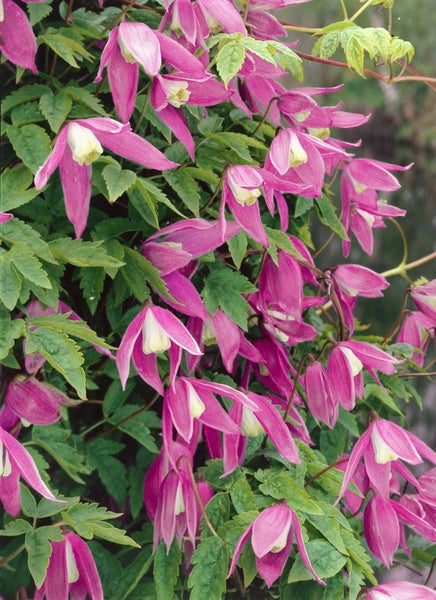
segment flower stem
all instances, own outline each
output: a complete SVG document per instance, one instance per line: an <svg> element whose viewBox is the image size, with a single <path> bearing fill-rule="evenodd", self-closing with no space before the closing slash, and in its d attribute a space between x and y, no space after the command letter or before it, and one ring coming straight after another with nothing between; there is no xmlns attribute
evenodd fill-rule
<svg viewBox="0 0 436 600"><path fill-rule="evenodd" d="M21 545L14 551L9 555L1 559L0 560L0 567L2 567L12 560L22 552L25 548L26 547L24 543Z"/></svg>

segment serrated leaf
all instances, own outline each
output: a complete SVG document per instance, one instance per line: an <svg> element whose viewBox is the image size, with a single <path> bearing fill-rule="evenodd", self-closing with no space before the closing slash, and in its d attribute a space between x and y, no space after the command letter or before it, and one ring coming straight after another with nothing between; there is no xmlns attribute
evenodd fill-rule
<svg viewBox="0 0 436 600"><path fill-rule="evenodd" d="M241 229L237 234L231 237L227 242L228 247L233 261L238 270L240 269L242 261L245 257L248 245L248 241L246 233Z"/></svg>
<svg viewBox="0 0 436 600"><path fill-rule="evenodd" d="M346 42L342 41L342 44L345 55L346 61L350 69L353 69L358 74L365 79L364 68L364 49L361 42L357 37L351 35L346 38Z"/></svg>
<svg viewBox="0 0 436 600"><path fill-rule="evenodd" d="M305 260L298 251L292 241L286 233L281 231L266 227L265 230L271 243L292 256L301 261Z"/></svg>
<svg viewBox="0 0 436 600"><path fill-rule="evenodd" d="M37 102L32 102L20 105L12 109L11 116L12 124L17 127L32 123L37 123L43 121L44 117L40 110Z"/></svg>
<svg viewBox="0 0 436 600"><path fill-rule="evenodd" d="M197 217L199 217L199 211L200 193L198 184L192 176L183 167L175 170L163 172L163 176L172 189L175 191L187 208Z"/></svg>
<svg viewBox="0 0 436 600"><path fill-rule="evenodd" d="M303 489L290 477L284 474L281 474L273 476L259 486L262 493L270 496L276 499L280 499L285 498L291 508L310 514L318 515L322 515L323 512L315 501L311 499L307 492Z"/></svg>
<svg viewBox="0 0 436 600"><path fill-rule="evenodd" d="M51 314L53 315L28 317L27 322L28 327L48 327L58 331L85 341L90 344L99 346L108 349L113 349L113 347L106 343L104 339L97 336L97 334L88 326L86 322L80 320L70 319L68 314Z"/></svg>
<svg viewBox="0 0 436 600"><path fill-rule="evenodd" d="M102 176L106 184L108 192L108 199L110 203L114 202L136 182L136 175L132 170L123 169L118 165L106 165L102 171Z"/></svg>
<svg viewBox="0 0 436 600"><path fill-rule="evenodd" d="M26 548L28 555L28 567L37 588L41 587L46 575L52 550L51 545L49 540L60 541L64 540L60 527L56 526L43 526L26 534L25 541Z"/></svg>
<svg viewBox="0 0 436 600"><path fill-rule="evenodd" d="M206 508L206 512L210 522L216 531L217 529L227 521L228 521L230 512L230 502L228 494L225 492L218 492L212 497L207 504ZM211 535L211 531L202 518L201 524L202 538L208 537Z"/></svg>
<svg viewBox="0 0 436 600"><path fill-rule="evenodd" d="M375 50L375 52L379 55L386 61L388 60L389 56L389 51L391 44L391 36L387 30L381 27L371 28L371 33Z"/></svg>
<svg viewBox="0 0 436 600"><path fill-rule="evenodd" d="M75 68L79 68L77 60L82 61L83 59L92 60L93 56L77 41L59 33L47 33L38 37L38 41L45 44L51 48L55 54L56 54L71 66Z"/></svg>
<svg viewBox="0 0 436 600"><path fill-rule="evenodd" d="M328 33L334 31L338 31L340 32L351 27L355 27L355 26L354 22L350 21L346 20L348 21L341 21L332 23L328 25L321 29L319 33L322 35L323 34Z"/></svg>
<svg viewBox="0 0 436 600"><path fill-rule="evenodd" d="M21 535L33 530L31 524L23 519L16 519L6 524L4 529L0 530L0 536L9 537L13 537Z"/></svg>
<svg viewBox="0 0 436 600"><path fill-rule="evenodd" d="M263 40L259 40L248 36L242 38L241 42L244 47L251 52L260 58L276 66L276 62L274 59L270 50L268 42Z"/></svg>
<svg viewBox="0 0 436 600"><path fill-rule="evenodd" d="M136 557L124 570L115 586L112 596L111 595L112 600L125 600L131 597L131 595L138 587L139 582L141 581L153 562L153 554L150 548L148 547L142 550Z"/></svg>
<svg viewBox="0 0 436 600"><path fill-rule="evenodd" d="M47 262L57 264L55 259L50 251L48 244L42 239L40 234L33 228L16 217L7 222L3 223L0 229L0 239L2 239L9 244L20 242L24 244L37 256Z"/></svg>
<svg viewBox="0 0 436 600"><path fill-rule="evenodd" d="M13 320L6 316L0 319L0 360L4 359L8 354L10 349L13 347L15 340L24 335L24 321L21 319L15 319ZM1 273L0 275L0 282L1 280Z"/></svg>
<svg viewBox="0 0 436 600"><path fill-rule="evenodd" d="M37 83L35 84L27 85L14 91L6 97L2 103L2 113L5 114L14 107L26 102L37 100L44 94L50 92L50 88L48 86Z"/></svg>
<svg viewBox="0 0 436 600"><path fill-rule="evenodd" d="M215 189L219 182L219 177L215 174L207 170L196 167L186 167L185 171L196 180L201 181L209 185L211 189Z"/></svg>
<svg viewBox="0 0 436 600"><path fill-rule="evenodd" d="M12 262L17 270L27 279L33 283L44 288L51 289L52 286L47 274L37 257L22 243L18 242L13 245L7 254L8 260Z"/></svg>
<svg viewBox="0 0 436 600"><path fill-rule="evenodd" d="M78 396L82 399L86 399L85 373L81 366L84 361L80 348L73 340L63 333L55 330L49 327L40 327L32 331L28 330L26 334L27 342L27 347L26 351L30 354L38 352L48 361L51 366L64 376L64 377L77 392Z"/></svg>
<svg viewBox="0 0 436 600"><path fill-rule="evenodd" d="M29 20L32 27L48 16L53 11L53 7L51 6L52 0L45 0L45 3L36 3L32 2L27 5L27 9L29 14Z"/></svg>
<svg viewBox="0 0 436 600"><path fill-rule="evenodd" d="M116 411L108 421L114 425L117 425L117 428L125 433L137 441L151 452L157 454L159 451L153 436L145 421L147 421L147 414L139 412L143 407L136 405L130 404L123 406Z"/></svg>
<svg viewBox="0 0 436 600"><path fill-rule="evenodd" d="M132 538L130 538L124 530L117 528L110 524L104 521L98 521L100 522L88 523L88 524L91 529L94 536L104 539L115 544L124 545L140 548L140 545L135 542Z"/></svg>
<svg viewBox="0 0 436 600"><path fill-rule="evenodd" d="M327 59L331 57L336 51L340 41L340 34L337 32L332 32L322 36L315 44L312 50L312 54L320 56L322 58Z"/></svg>
<svg viewBox="0 0 436 600"><path fill-rule="evenodd" d="M96 113L103 116L109 116L107 112L106 112L98 99L94 95L84 88L81 88L72 86L68 86L62 91L66 94L73 100L82 104Z"/></svg>
<svg viewBox="0 0 436 600"><path fill-rule="evenodd" d="M403 58L407 55L409 62L413 59L415 52L413 45L409 42L403 40L399 38L392 38L389 53L390 61L394 62L399 59Z"/></svg>
<svg viewBox="0 0 436 600"><path fill-rule="evenodd" d="M349 239L347 234L340 220L335 211L334 203L326 196L323 197L315 199L315 205L316 211L321 222L327 226L342 239L347 240Z"/></svg>
<svg viewBox="0 0 436 600"><path fill-rule="evenodd" d="M0 300L8 310L13 310L17 304L21 290L22 280L14 267L9 260L6 252L0 254Z"/></svg>
<svg viewBox="0 0 436 600"><path fill-rule="evenodd" d="M34 188L27 189L32 183L33 177L27 166L20 164L12 168L5 168L1 175L0 184L0 203L1 211L4 212L14 209L27 203L37 196L40 192Z"/></svg>
<svg viewBox="0 0 436 600"><path fill-rule="evenodd" d="M249 151L249 147L255 147L263 150L266 152L267 148L264 144L255 138L244 134L229 132L222 132L218 133L213 133L208 136L216 142L222 145L228 146L230 148L244 161L252 163L253 159Z"/></svg>
<svg viewBox="0 0 436 600"><path fill-rule="evenodd" d="M167 554L165 543L161 542L157 548L154 557L153 572L153 576L156 588L157 600L171 600L174 596L174 589L177 582L181 560L181 552L176 541L174 540Z"/></svg>
<svg viewBox="0 0 436 600"><path fill-rule="evenodd" d="M225 268L218 268L210 273L205 280L202 295L208 310L213 316L220 307L224 313L245 331L247 330L248 305L246 300L240 295L255 292L256 288L245 276L238 272Z"/></svg>
<svg viewBox="0 0 436 600"><path fill-rule="evenodd" d="M62 519L68 519L68 522L73 523L77 525L88 522L111 520L119 517L123 513L117 513L110 511L105 506L100 506L96 503L86 503L80 502L62 513Z"/></svg>
<svg viewBox="0 0 436 600"><path fill-rule="evenodd" d="M341 536L341 527L337 519L333 517L311 515L307 518L317 530L341 553L345 555L349 555Z"/></svg>
<svg viewBox="0 0 436 600"><path fill-rule="evenodd" d="M52 130L57 134L66 119L72 107L72 102L71 98L61 91L55 95L52 92L42 95L39 102L39 106L42 113L46 118Z"/></svg>
<svg viewBox="0 0 436 600"><path fill-rule="evenodd" d="M31 171L35 174L38 169L44 162L51 151L51 141L45 130L37 125L31 124L20 127L10 126L7 129L7 134L12 145L17 155Z"/></svg>
<svg viewBox="0 0 436 600"><path fill-rule="evenodd" d="M161 189L148 180L143 178L138 178L138 182L139 180L144 188L145 187L150 194L151 194L152 198L168 207L169 208L178 215L183 218L187 218L171 201L165 193L163 193Z"/></svg>
<svg viewBox="0 0 436 600"><path fill-rule="evenodd" d="M88 445L88 461L91 466L96 469L103 484L110 495L112 495L120 506L124 505L126 497L127 480L126 479L127 470L123 463L112 455L117 453L124 448L123 444L118 443L102 439L97 439Z"/></svg>
<svg viewBox="0 0 436 600"><path fill-rule="evenodd" d="M117 259L108 255L106 249L102 246L102 242L91 242L80 239L64 238L60 238L50 242L50 247L55 257L63 261L78 267L97 267L120 268L125 264Z"/></svg>
<svg viewBox="0 0 436 600"><path fill-rule="evenodd" d="M378 399L386 406L392 411L396 413L397 415L404 416L404 414L397 404L389 395L384 389L376 384L369 383L365 387L365 394L364 398L367 399L372 396Z"/></svg>
<svg viewBox="0 0 436 600"><path fill-rule="evenodd" d="M226 87L231 80L240 70L245 59L246 49L239 40L231 40L221 47L216 56L216 66L219 74Z"/></svg>
<svg viewBox="0 0 436 600"><path fill-rule="evenodd" d="M226 579L228 564L228 553L224 541L219 538L212 536L202 541L197 547L192 557L191 561L194 566L189 576L188 583L188 587L191 588L190 600L221 600L222 596L226 588Z"/></svg>
<svg viewBox="0 0 436 600"><path fill-rule="evenodd" d="M138 252L126 246L125 248L125 258L126 264L121 271L123 277L127 278L127 272L130 283L134 283L132 277L140 277L151 285L162 294L166 297L170 298L166 286L165 282L161 279L159 270L154 265Z"/></svg>
<svg viewBox="0 0 436 600"><path fill-rule="evenodd" d="M142 183L141 179L137 177L135 185L128 190L128 196L130 202L138 212L144 220L146 222L156 229L159 229L158 213L156 208L157 202L155 198L149 192Z"/></svg>
<svg viewBox="0 0 436 600"><path fill-rule="evenodd" d="M230 494L234 508L239 513L244 513L250 511L254 511L258 509L255 503L255 495L250 486L248 482L245 478L241 478L232 485L230 489Z"/></svg>
<svg viewBox="0 0 436 600"><path fill-rule="evenodd" d="M313 568L317 575L322 579L326 579L332 577L342 569L347 562L347 558L339 552L328 542L322 539L309 540L305 545ZM301 559L301 555L298 554L287 579L288 583L313 579L313 575L308 570Z"/></svg>
<svg viewBox="0 0 436 600"><path fill-rule="evenodd" d="M84 298L90 311L91 315L95 314L99 302L104 286L104 282L106 275L104 268L93 267L89 267L80 271L80 288L82 289Z"/></svg>

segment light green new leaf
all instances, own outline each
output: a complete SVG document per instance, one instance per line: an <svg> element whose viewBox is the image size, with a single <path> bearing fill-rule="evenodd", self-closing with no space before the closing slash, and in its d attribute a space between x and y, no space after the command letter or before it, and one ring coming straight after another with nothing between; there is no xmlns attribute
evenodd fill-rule
<svg viewBox="0 0 436 600"><path fill-rule="evenodd" d="M47 571L52 550L50 540L57 541L63 541L63 535L60 527L52 525L40 527L33 531L26 533L25 542L26 548L28 555L28 567L37 588L40 588L46 576Z"/></svg>
<svg viewBox="0 0 436 600"><path fill-rule="evenodd" d="M313 568L317 575L322 579L326 579L332 577L342 569L347 561L347 557L336 550L328 541L321 539L314 539L305 544L308 555ZM287 579L288 583L313 579L312 575L302 561L300 553L298 554Z"/></svg>
<svg viewBox="0 0 436 600"><path fill-rule="evenodd" d="M13 263L15 267L23 276L25 278L37 285L44 288L51 289L52 287L50 280L46 272L42 267L41 263L32 251L31 252L24 243L18 242L13 245L7 254L9 260Z"/></svg>
<svg viewBox="0 0 436 600"><path fill-rule="evenodd" d="M91 242L80 239L64 238L60 238L50 242L50 248L55 257L67 263L80 267L95 267L118 268L122 267L125 263L115 258L108 255L106 249L102 246L102 242Z"/></svg>
<svg viewBox="0 0 436 600"><path fill-rule="evenodd" d="M10 349L13 347L15 340L24 335L24 321L21 319L10 319L8 315L0 319L0 360L4 359L8 354ZM0 273L0 282L2 278Z"/></svg>
<svg viewBox="0 0 436 600"><path fill-rule="evenodd" d="M32 184L33 176L27 167L23 163L11 168L5 168L1 175L0 182L0 211L7 212L27 203L37 196L40 192L34 188L26 189Z"/></svg>
<svg viewBox="0 0 436 600"><path fill-rule="evenodd" d="M4 529L0 530L0 536L11 537L22 535L32 530L31 524L23 519L15 519L6 524Z"/></svg>
<svg viewBox="0 0 436 600"><path fill-rule="evenodd" d="M28 330L26 334L27 342L27 352L31 354L38 352L50 363L52 367L62 374L67 381L76 389L78 396L82 399L86 399L85 377L85 373L81 366L84 361L80 347L70 338L65 334L55 330L50 327L40 327L32 331Z"/></svg>
<svg viewBox="0 0 436 600"><path fill-rule="evenodd" d="M96 333L88 326L86 322L79 320L74 320L70 319L68 314L51 314L53 315L28 317L27 322L27 327L48 327L58 331L85 341L91 344L99 346L108 349L114 349L114 347L107 344L103 338L98 337Z"/></svg>
<svg viewBox="0 0 436 600"><path fill-rule="evenodd" d="M226 588L226 578L228 567L228 553L224 541L217 537L212 536L202 541L197 547L191 560L194 567L189 576L188 583L188 587L192 589L190 596L190 600L221 600L222 596Z"/></svg>
<svg viewBox="0 0 436 600"><path fill-rule="evenodd" d="M35 174L38 169L44 162L51 151L51 141L44 129L35 124L31 124L20 127L10 126L7 129L7 134L12 145L17 155L31 171Z"/></svg>
<svg viewBox="0 0 436 600"><path fill-rule="evenodd" d="M415 52L413 45L409 42L396 37L392 38L390 47L389 52L389 57L392 62L394 62L399 59L403 58L407 55L409 62L413 59Z"/></svg>
<svg viewBox="0 0 436 600"><path fill-rule="evenodd" d="M154 556L153 573L157 596L157 600L171 600L174 596L174 589L177 582L181 560L181 552L176 540L174 540L167 554L165 543L161 542L157 548Z"/></svg>
<svg viewBox="0 0 436 600"><path fill-rule="evenodd" d="M91 528L94 536L104 539L115 544L124 545L140 548L140 545L136 543L133 539L128 536L124 530L115 527L109 523L105 521L100 521L98 522L90 523L89 525Z"/></svg>
<svg viewBox="0 0 436 600"><path fill-rule="evenodd" d="M353 35L348 35L345 42L342 39L342 45L344 50L346 61L350 69L356 70L354 71L362 77L365 78L364 70L364 47L363 47L360 39Z"/></svg>
<svg viewBox="0 0 436 600"><path fill-rule="evenodd" d="M240 40L230 40L221 47L216 57L216 66L219 74L226 87L231 80L240 70L245 59L246 49Z"/></svg>
<svg viewBox="0 0 436 600"><path fill-rule="evenodd" d="M327 59L331 57L336 51L340 41L340 33L336 31L334 32L328 33L319 38L315 44L312 50L312 54L320 56L322 58Z"/></svg>
<svg viewBox="0 0 436 600"><path fill-rule="evenodd" d="M132 170L123 169L118 165L106 165L102 171L102 176L106 184L108 192L108 199L110 203L113 203L135 183L136 179L136 175Z"/></svg>
<svg viewBox="0 0 436 600"><path fill-rule="evenodd" d="M273 56L272 47L270 46L268 41L260 40L248 36L242 38L241 42L245 48L260 58L276 66L276 62Z"/></svg>
<svg viewBox="0 0 436 600"><path fill-rule="evenodd" d="M8 310L13 310L18 302L22 284L22 279L13 265L9 260L8 253L4 252L0 254L0 300Z"/></svg>
<svg viewBox="0 0 436 600"><path fill-rule="evenodd" d="M42 95L39 102L39 107L42 113L46 118L52 130L57 134L66 119L72 107L72 102L71 98L61 91L55 95L52 92Z"/></svg>

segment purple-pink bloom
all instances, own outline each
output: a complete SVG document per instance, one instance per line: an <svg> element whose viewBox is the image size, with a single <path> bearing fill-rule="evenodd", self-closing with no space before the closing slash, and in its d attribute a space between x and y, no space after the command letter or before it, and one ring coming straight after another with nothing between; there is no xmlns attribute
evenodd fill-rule
<svg viewBox="0 0 436 600"><path fill-rule="evenodd" d="M9 61L22 68L31 70L33 73L37 73L37 68L35 62L35 58L37 50L37 43L29 20L25 12L11 0L1 0L0 31L0 49ZM40 2L44 0L22 0L26 2Z"/></svg>
<svg viewBox="0 0 436 600"><path fill-rule="evenodd" d="M366 591L365 600L436 600L436 591L422 585L405 581L395 581L378 585Z"/></svg>
<svg viewBox="0 0 436 600"><path fill-rule="evenodd" d="M433 320L434 325L436 326L436 278L423 285L411 287L411 296L418 309L428 317Z"/></svg>
<svg viewBox="0 0 436 600"><path fill-rule="evenodd" d="M103 117L93 117L68 122L61 130L52 151L44 163L38 170L35 176L35 188L40 189L44 188L53 172L59 166L66 210L68 218L73 225L77 237L81 237L87 222L91 192L91 183L92 163L103 153L103 145L118 155L151 169L162 170L171 169L179 165L168 160L164 154L144 139L133 132L128 124L124 125L112 119Z"/></svg>
<svg viewBox="0 0 436 600"><path fill-rule="evenodd" d="M256 559L256 566L259 573L269 587L276 581L281 574L292 548L293 538L295 538L297 549L305 566L319 584L325 585L325 582L318 577L313 568L305 547L300 524L297 515L285 504L277 504L263 510L250 525L238 540L229 570L228 577L232 575L236 567L237 561L251 534L251 543Z"/></svg>
<svg viewBox="0 0 436 600"><path fill-rule="evenodd" d="M304 377L304 385L306 393L306 402L309 410L315 418L326 424L329 428L333 428L338 418L338 403L327 375L321 363L315 361L310 363L306 369Z"/></svg>
<svg viewBox="0 0 436 600"><path fill-rule="evenodd" d="M130 368L130 359L132 358L136 370L142 379L162 395L163 393L163 385L158 371L156 354L169 350L170 368L170 382L173 383L180 363L182 348L195 355L202 354L198 344L183 324L172 312L157 306L150 305L143 308L126 329L120 344L116 357L116 361L123 389L125 388Z"/></svg>
<svg viewBox="0 0 436 600"><path fill-rule="evenodd" d="M434 333L436 329L436 324L432 318L419 311L408 311L403 321L399 332L396 339L397 343L407 343L414 347L414 352L410 359L418 365L422 367L424 363L425 354L431 337Z"/></svg>
<svg viewBox="0 0 436 600"><path fill-rule="evenodd" d="M100 579L91 551L85 542L77 535L70 531L64 531L64 541L51 541L51 553L46 575L43 584L35 593L34 600L79 600L84 600L88 594L91 600L103 600L103 591Z"/></svg>
<svg viewBox="0 0 436 600"><path fill-rule="evenodd" d="M32 457L22 444L0 426L0 499L4 505L6 511L15 518L20 513L20 487L19 480L21 476L30 487L49 500L62 502L55 497L41 478L35 463Z"/></svg>

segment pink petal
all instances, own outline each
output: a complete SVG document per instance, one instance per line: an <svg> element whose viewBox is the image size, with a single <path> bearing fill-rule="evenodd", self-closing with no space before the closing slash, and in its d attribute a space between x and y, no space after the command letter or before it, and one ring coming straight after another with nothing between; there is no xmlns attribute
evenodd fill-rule
<svg viewBox="0 0 436 600"><path fill-rule="evenodd" d="M67 148L68 123L59 133L53 149L42 166L38 170L35 175L34 182L35 188L39 190L44 188L47 183L49 178L58 166Z"/></svg>
<svg viewBox="0 0 436 600"><path fill-rule="evenodd" d="M28 69L37 74L37 69L35 63L35 57L37 49L37 43L31 26L25 12L11 0L3 0L3 9L4 17L0 24L0 50L12 63L24 69Z"/></svg>
<svg viewBox="0 0 436 600"><path fill-rule="evenodd" d="M144 321L147 308L143 308L128 326L124 334L116 355L116 363L120 377L122 387L124 391L129 374L130 366L130 361L136 341L141 333L142 325Z"/></svg>
<svg viewBox="0 0 436 600"><path fill-rule="evenodd" d="M68 540L72 547L74 556L80 576L90 596L91 600L103 600L103 591L99 575L91 551L85 542L78 536L72 532L66 532L64 537Z"/></svg>
<svg viewBox="0 0 436 600"><path fill-rule="evenodd" d="M260 558L270 552L277 543L279 539L286 534L290 530L292 522L292 511L285 504L277 504L263 510L253 523L252 538L252 545L255 555Z"/></svg>
<svg viewBox="0 0 436 600"><path fill-rule="evenodd" d="M88 217L91 194L91 178L92 166L87 164L80 165L74 160L70 149L66 148L59 165L60 169L60 176L64 195L64 199L67 216L69 220L74 226L76 238L80 238L86 226Z"/></svg>
<svg viewBox="0 0 436 600"><path fill-rule="evenodd" d="M384 500L378 496L374 496L369 502L364 511L363 522L365 538L372 553L388 568L392 565L393 556L399 545L400 537L400 529L397 515L389 500Z"/></svg>
<svg viewBox="0 0 436 600"><path fill-rule="evenodd" d="M212 325L215 332L217 343L219 347L224 365L227 371L231 373L233 368L233 364L239 350L241 336L238 326L225 315L222 311L218 310L215 315L211 316Z"/></svg>
<svg viewBox="0 0 436 600"><path fill-rule="evenodd" d="M138 374L143 380L161 395L164 395L163 385L159 373L157 362L156 354L144 354L142 347L142 337L139 337L134 344L132 355L133 363Z"/></svg>
<svg viewBox="0 0 436 600"><path fill-rule="evenodd" d="M161 57L159 40L155 32L144 23L129 22L125 21L119 25L119 36L130 53L135 58L137 62L141 64L147 74L152 77L158 74L161 66Z"/></svg>
<svg viewBox="0 0 436 600"><path fill-rule="evenodd" d="M292 516L293 520L293 530L296 540L297 548L301 556L302 561L317 582L322 585L325 585L325 582L318 577L313 568L308 555L305 547L300 524L297 516L293 512Z"/></svg>
<svg viewBox="0 0 436 600"><path fill-rule="evenodd" d="M153 311L153 314L161 327L173 342L182 348L195 355L201 355L202 353L197 343L181 321L169 311L158 306L154 306L147 309Z"/></svg>

